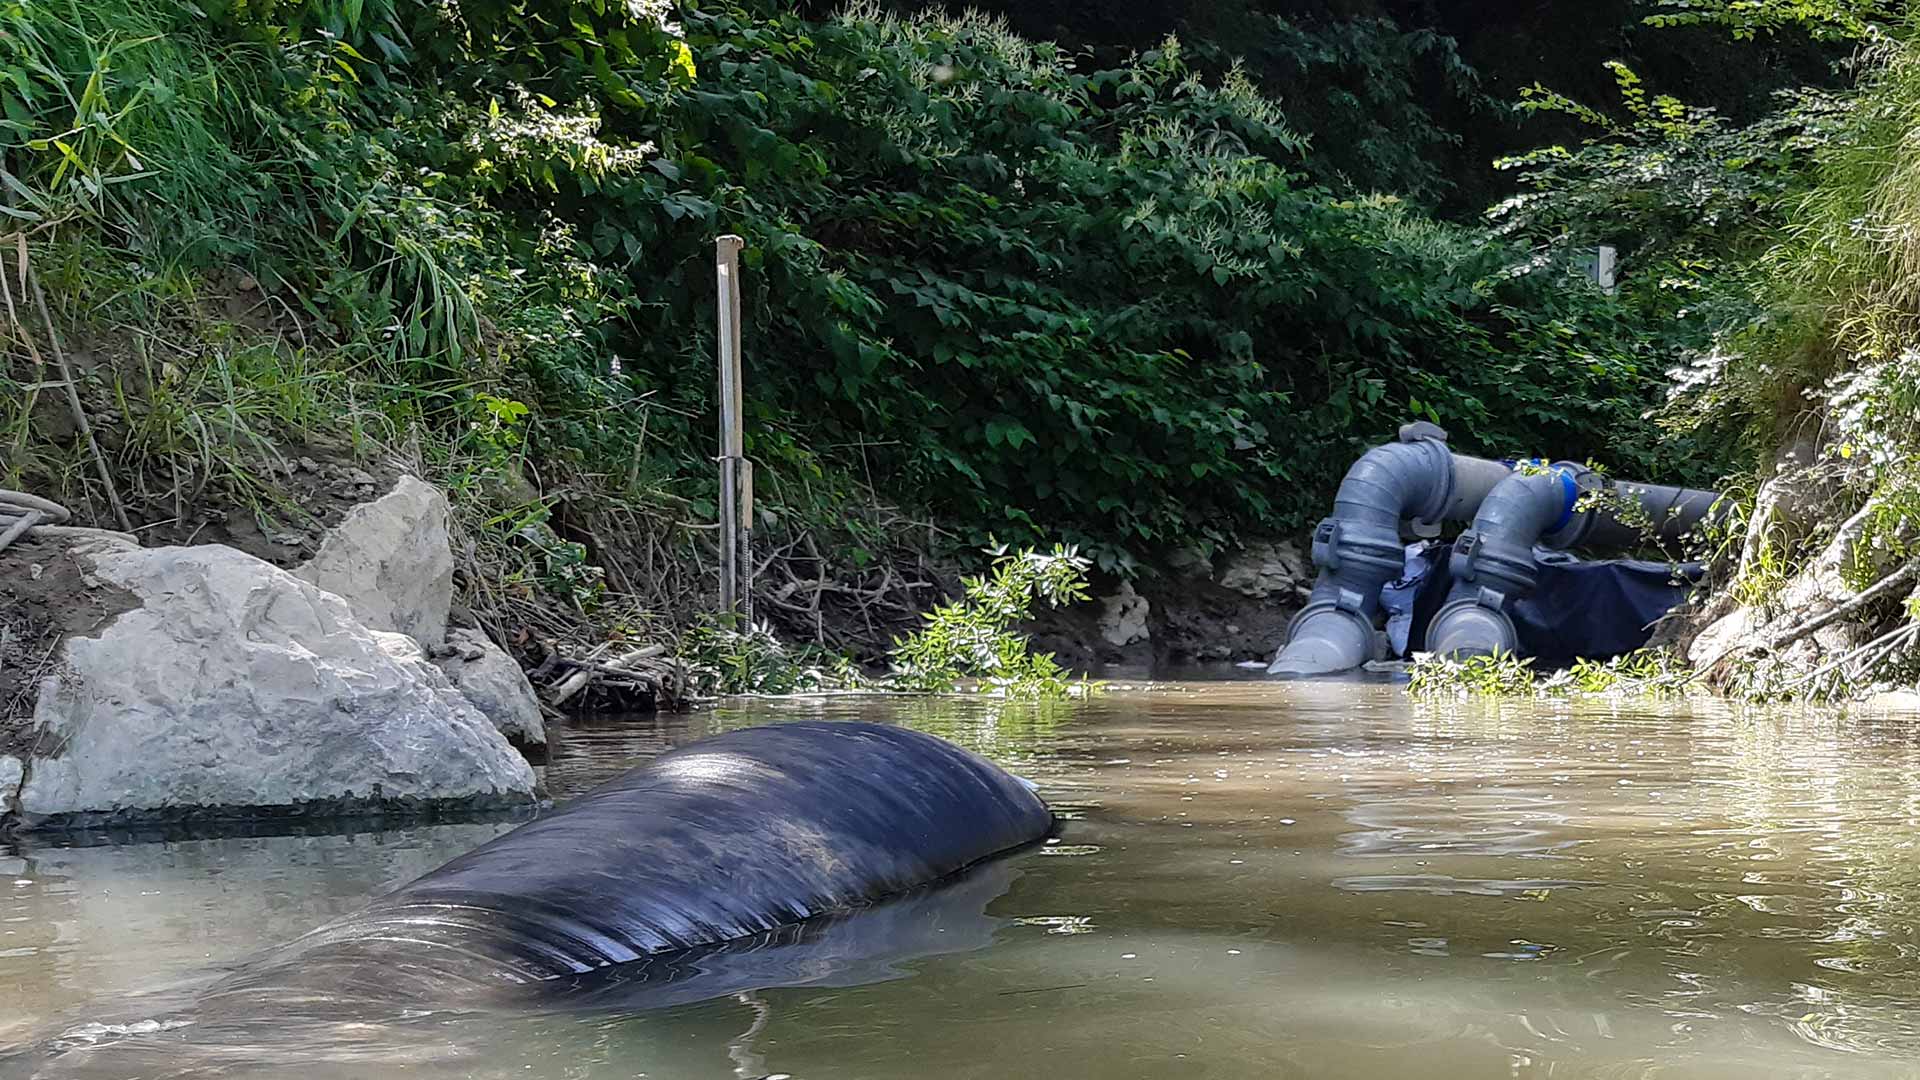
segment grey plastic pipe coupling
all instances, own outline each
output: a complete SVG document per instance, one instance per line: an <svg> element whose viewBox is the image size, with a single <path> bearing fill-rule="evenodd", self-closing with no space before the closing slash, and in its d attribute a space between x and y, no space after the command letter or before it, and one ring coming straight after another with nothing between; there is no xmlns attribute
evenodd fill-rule
<svg viewBox="0 0 1920 1080"><path fill-rule="evenodd" d="M1268 674L1285 677L1323 675L1352 670L1382 655L1375 626L1381 587L1403 574L1405 561L1400 528L1406 518L1430 522L1465 519L1508 471L1501 463L1455 455L1446 448L1446 432L1429 423L1403 426L1398 441L1370 449L1350 467L1336 495L1334 512L1314 529L1311 558L1321 571L1308 603L1290 623L1287 642L1269 667Z"/></svg>

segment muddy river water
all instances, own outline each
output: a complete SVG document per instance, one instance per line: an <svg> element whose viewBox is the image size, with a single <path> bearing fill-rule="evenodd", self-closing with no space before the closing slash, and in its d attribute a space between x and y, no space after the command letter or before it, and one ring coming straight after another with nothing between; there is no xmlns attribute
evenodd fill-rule
<svg viewBox="0 0 1920 1080"><path fill-rule="evenodd" d="M1920 723L1827 713L1742 713L1714 705L1634 702L1535 705L1412 702L1394 685L1308 686L1226 681L1163 684L1049 708L960 699L834 698L752 703L684 717L599 722L558 731L547 783L564 798L672 746L722 728L807 717L884 719L931 731L980 751L1035 781L1066 822L1055 842L990 866L952 888L846 922L834 944L770 963L766 988L670 1005L526 1016L429 1015L325 1038L261 1036L257 1056L179 1066L179 1075L663 1078L1076 1078L1920 1077ZM57 1033L71 1046L151 1039L144 1075L167 1074L166 1032L142 1032L138 1017L257 948L295 936L512 826L492 822L342 833L0 849L0 1046Z"/></svg>

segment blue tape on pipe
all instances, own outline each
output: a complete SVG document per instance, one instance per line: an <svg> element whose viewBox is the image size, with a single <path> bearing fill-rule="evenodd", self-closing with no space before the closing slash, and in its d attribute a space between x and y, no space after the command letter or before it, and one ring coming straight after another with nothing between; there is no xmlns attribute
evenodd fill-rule
<svg viewBox="0 0 1920 1080"><path fill-rule="evenodd" d="M1556 466L1552 469L1560 478L1564 495L1564 503L1561 515L1546 532L1553 533L1563 529L1571 522L1580 493L1576 479L1571 470ZM1501 463L1511 470L1516 469L1522 464L1537 467L1547 467L1547 460L1540 458L1503 459Z"/></svg>
<svg viewBox="0 0 1920 1080"><path fill-rule="evenodd" d="M1563 529L1571 522L1580 493L1575 477L1570 470L1563 468L1555 468L1556 472L1560 478L1564 495L1564 504L1562 514L1548 531L1550 533L1557 532Z"/></svg>

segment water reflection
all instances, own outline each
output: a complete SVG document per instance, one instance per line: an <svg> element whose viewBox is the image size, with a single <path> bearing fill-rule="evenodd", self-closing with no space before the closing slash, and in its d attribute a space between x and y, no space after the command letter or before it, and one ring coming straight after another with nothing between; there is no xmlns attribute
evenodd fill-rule
<svg viewBox="0 0 1920 1080"><path fill-rule="evenodd" d="M1818 712L1748 713L1692 703L1409 703L1394 687L1242 683L1183 684L1044 709L968 699L826 698L733 706L670 721L622 719L560 731L545 778L557 795L574 794L652 754L712 731L772 720L857 717L909 723L989 754L1037 782L1066 822L1058 844L1005 864L1016 875L982 894L962 948L936 948L940 923L918 919L836 939L815 957L766 949L710 958L679 998L634 972L594 1010L418 1018L406 1039L391 1030L332 1035L364 1050L302 1074L572 1077L1145 1077L1884 1077L1920 1075L1920 829L1920 732L1904 721ZM210 966L304 930L492 835L501 824L419 828L350 836L201 841L0 855L0 1041L54 1015L105 1014L135 988L190 987ZM883 945L873 963L832 961L862 941Z"/></svg>
<svg viewBox="0 0 1920 1080"><path fill-rule="evenodd" d="M221 1075L364 1075L363 1070L427 1069L446 1075L497 1075L493 1051L502 1023L511 1030L568 1018L620 1022L638 1014L727 999L749 1006L754 1017L747 1031L728 1039L727 1055L737 1066L751 1069L762 1056L754 1046L777 1010L763 992L772 988L829 988L862 986L905 977L916 960L987 947L1003 922L985 912L1019 874L1014 862L998 859L944 884L859 910L700 949L637 961L435 1013L406 1009L375 1013L365 1002L351 1005L312 999L253 1010L245 997L200 998L186 985L113 1003L101 1017L64 1024L0 1060L8 1075L86 1078Z"/></svg>

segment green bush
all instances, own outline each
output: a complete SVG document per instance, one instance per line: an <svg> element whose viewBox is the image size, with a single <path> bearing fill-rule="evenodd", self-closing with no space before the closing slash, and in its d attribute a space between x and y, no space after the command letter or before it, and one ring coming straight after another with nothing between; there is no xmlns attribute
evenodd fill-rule
<svg viewBox="0 0 1920 1080"><path fill-rule="evenodd" d="M1683 659L1664 651L1647 649L1603 661L1579 659L1568 669L1547 673L1535 672L1531 658L1520 658L1510 654L1476 655L1461 659L1435 654L1419 654L1410 670L1409 693L1417 697L1508 698L1620 696L1679 696L1693 690L1695 676Z"/></svg>
<svg viewBox="0 0 1920 1080"><path fill-rule="evenodd" d="M1593 458L1626 475L1695 480L1702 463L1645 418L1678 347L1665 318L1601 295L1571 269L1477 230L1437 223L1392 197L1342 198L1302 180L1306 143L1245 77L1197 78L1173 41L1110 70L1089 70L980 16L893 18L864 9L815 23L772 3L696 0L680 7L552 0L235 0L206 19L160 0L111 0L69 7L18 0L7 9L6 183L74 317L150 323L156 310L187 316L210 275L241 275L297 321L390 430L430 434L424 454L461 467L540 476L548 501L626 498L711 515L712 237L730 230L746 237L749 444L773 515L831 522L859 489L933 513L963 545L1058 534L1113 570L1174 544L1220 545L1249 530L1291 530L1316 517L1345 465L1411 415L1447 424L1462 450ZM528 406L504 453L491 400Z"/></svg>
<svg viewBox="0 0 1920 1080"><path fill-rule="evenodd" d="M1031 652L1029 638L1013 629L1030 618L1036 603L1058 606L1088 599L1087 561L1069 547L1056 546L1050 553L1027 549L1012 553L996 547L994 564L987 574L964 580L962 599L942 604L926 614L926 626L896 642L892 654L894 686L922 692L951 693L964 680L973 680L978 691L1017 698L1056 699L1086 695L1094 685L1073 676L1057 664L1052 655Z"/></svg>

